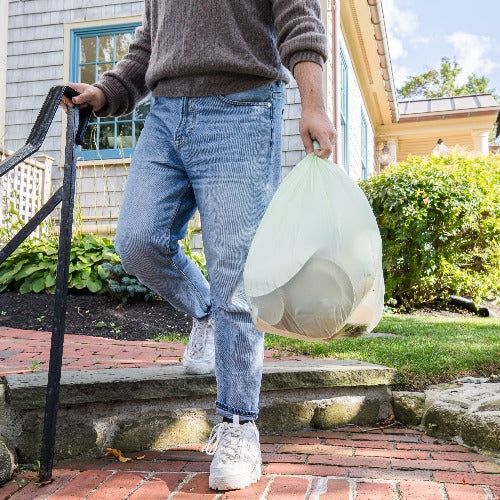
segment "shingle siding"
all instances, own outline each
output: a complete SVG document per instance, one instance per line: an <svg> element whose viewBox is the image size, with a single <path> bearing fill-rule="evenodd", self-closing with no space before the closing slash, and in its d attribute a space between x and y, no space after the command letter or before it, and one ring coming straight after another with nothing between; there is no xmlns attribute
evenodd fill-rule
<svg viewBox="0 0 500 500"><path fill-rule="evenodd" d="M80 21L99 20L110 18L114 22L122 17L142 14L143 1L125 2L118 0L87 0L83 9L81 2L70 0L63 2L56 0L32 0L28 1L10 0L9 5L9 30L8 34L5 144L6 149L16 150L24 144L45 97L51 86L65 83L67 75L63 75L64 49L64 23ZM53 174L55 180L60 179L60 145L62 112L57 112L41 151L55 158Z"/></svg>

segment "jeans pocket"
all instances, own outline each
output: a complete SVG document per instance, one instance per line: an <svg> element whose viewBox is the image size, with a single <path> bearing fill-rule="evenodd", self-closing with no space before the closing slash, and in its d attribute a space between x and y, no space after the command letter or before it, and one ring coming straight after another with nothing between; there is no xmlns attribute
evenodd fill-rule
<svg viewBox="0 0 500 500"><path fill-rule="evenodd" d="M272 84L266 84L266 85L251 89L233 93L219 95L216 97L225 103L235 106L256 106L271 107L272 105L273 92L274 88Z"/></svg>

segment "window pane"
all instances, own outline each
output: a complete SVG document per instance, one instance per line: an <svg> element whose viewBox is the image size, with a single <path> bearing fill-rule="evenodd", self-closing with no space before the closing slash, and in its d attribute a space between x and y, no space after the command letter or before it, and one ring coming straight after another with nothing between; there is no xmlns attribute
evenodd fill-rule
<svg viewBox="0 0 500 500"><path fill-rule="evenodd" d="M129 148L133 147L132 127L132 123L130 122L128 123L119 123L117 127L117 148Z"/></svg>
<svg viewBox="0 0 500 500"><path fill-rule="evenodd" d="M95 62L96 50L96 36L85 38L81 38L80 51L80 62L83 63Z"/></svg>
<svg viewBox="0 0 500 500"><path fill-rule="evenodd" d="M99 145L99 149L114 149L114 123L108 123L104 124L102 122L100 128Z"/></svg>
<svg viewBox="0 0 500 500"><path fill-rule="evenodd" d="M116 34L116 60L119 61L128 53L128 49L131 42L133 38L133 33L126 33L124 34Z"/></svg>
<svg viewBox="0 0 500 500"><path fill-rule="evenodd" d="M150 100L149 98L141 104L136 108L135 114L135 118L137 119L144 120L149 112L150 110Z"/></svg>
<svg viewBox="0 0 500 500"><path fill-rule="evenodd" d="M85 134L84 139L86 146L84 149L89 150L96 150L97 148L96 144L97 130L97 124L92 124L87 127Z"/></svg>
<svg viewBox="0 0 500 500"><path fill-rule="evenodd" d="M135 142L137 143L138 140L141 132L144 126L144 122L135 122Z"/></svg>
<svg viewBox="0 0 500 500"><path fill-rule="evenodd" d="M80 79L79 81L83 83L91 84L95 83L95 65L87 65L85 66L81 66L80 69Z"/></svg>
<svg viewBox="0 0 500 500"><path fill-rule="evenodd" d="M98 76L97 74L97 79L99 79L105 71L109 71L113 69L113 64L111 63L107 63L103 64L98 64L97 66Z"/></svg>
<svg viewBox="0 0 500 500"><path fill-rule="evenodd" d="M98 37L99 48L98 49L98 61L114 61L114 35L104 35Z"/></svg>

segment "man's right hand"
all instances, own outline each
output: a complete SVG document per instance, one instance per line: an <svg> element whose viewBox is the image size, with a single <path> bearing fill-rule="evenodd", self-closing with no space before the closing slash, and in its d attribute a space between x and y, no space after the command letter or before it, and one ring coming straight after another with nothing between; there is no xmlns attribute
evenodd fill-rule
<svg viewBox="0 0 500 500"><path fill-rule="evenodd" d="M107 99L103 91L97 87L84 83L70 83L66 84L81 94L72 98L63 95L60 105L66 113L69 106L73 108L76 103L82 108L86 107L87 105L91 105L94 111L98 111L108 104Z"/></svg>

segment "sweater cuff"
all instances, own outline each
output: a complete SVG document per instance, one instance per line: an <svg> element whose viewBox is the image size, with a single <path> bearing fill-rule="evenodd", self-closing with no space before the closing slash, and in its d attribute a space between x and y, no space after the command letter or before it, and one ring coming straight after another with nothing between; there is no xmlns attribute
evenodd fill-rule
<svg viewBox="0 0 500 500"><path fill-rule="evenodd" d="M104 77L98 82L92 85L103 91L107 99L107 104L98 111L93 113L98 117L119 116L127 106L127 95L128 97L127 89L123 86L119 80L111 77Z"/></svg>
<svg viewBox="0 0 500 500"><path fill-rule="evenodd" d="M291 56L289 60L289 69L293 76L294 72L294 68L297 63L302 62L312 62L316 63L322 67L325 61L322 55L317 52L313 51L297 51L299 52L294 52Z"/></svg>

